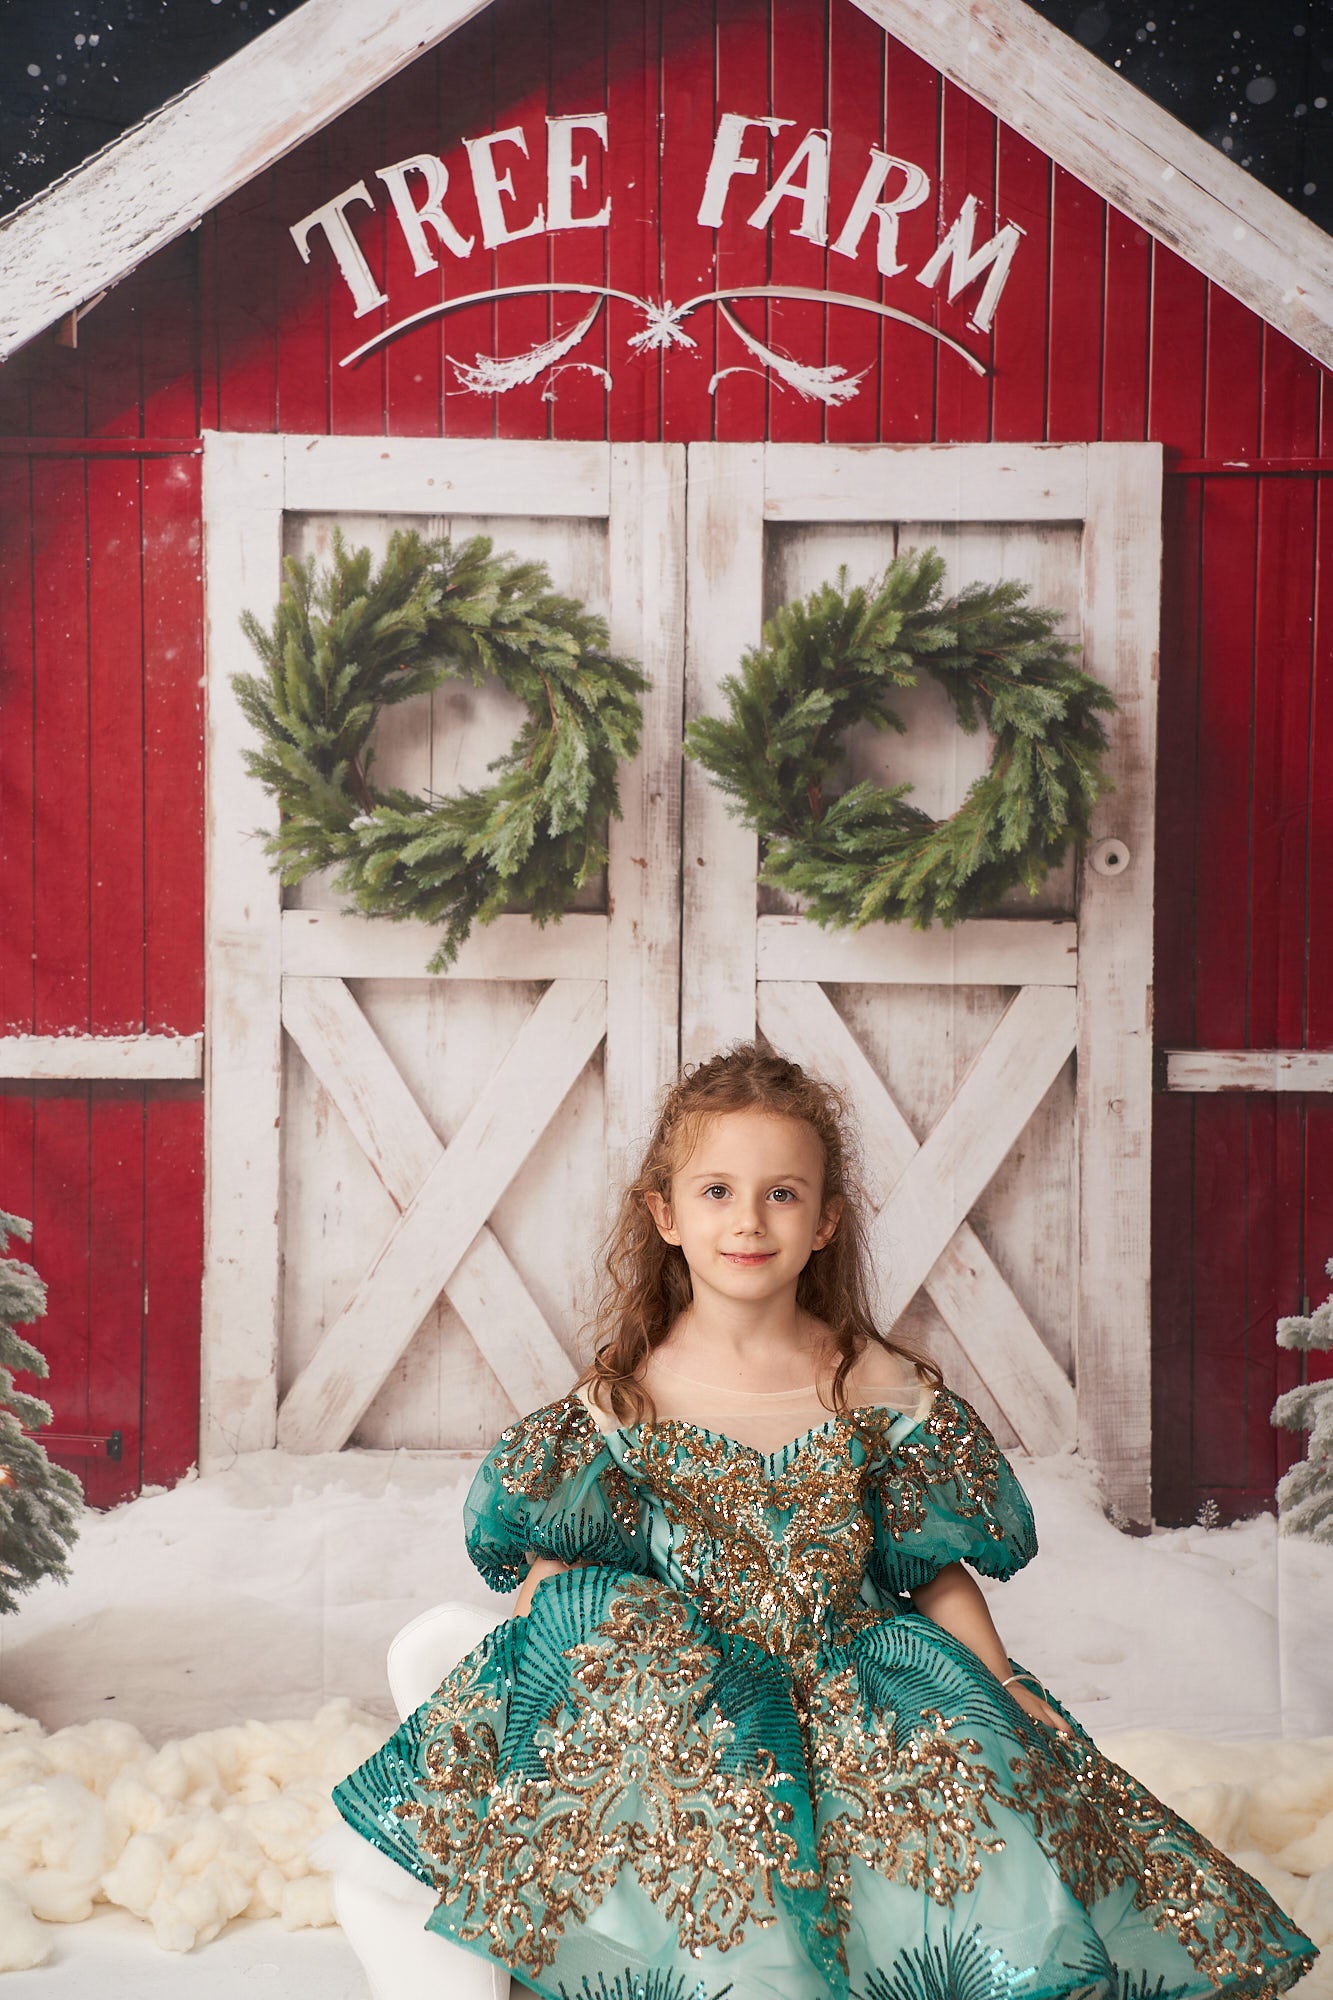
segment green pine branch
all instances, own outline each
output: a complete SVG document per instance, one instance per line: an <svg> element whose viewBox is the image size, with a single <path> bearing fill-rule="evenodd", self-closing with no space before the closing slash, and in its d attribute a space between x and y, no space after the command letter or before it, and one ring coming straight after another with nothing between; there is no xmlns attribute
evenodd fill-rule
<svg viewBox="0 0 1333 2000"><path fill-rule="evenodd" d="M1073 646L1057 636L1060 613L1026 603L1027 587L1019 583L975 584L945 600L942 557L929 549L897 558L869 585L850 587L845 571L806 597L781 607L722 687L727 713L690 724L685 753L706 768L736 816L760 837L762 880L800 897L815 922L854 929L875 920L948 925L988 908L1015 883L1035 892L1072 843L1087 839L1093 805L1106 786L1099 761L1108 743L1099 715L1116 707L1110 692L1076 666ZM915 685L924 670L942 685L964 730L988 726L996 740L991 765L953 816L937 823L910 802L908 785L859 784L839 793L845 731L859 723L902 732L904 724L890 702L893 689Z"/></svg>
<svg viewBox="0 0 1333 2000"><path fill-rule="evenodd" d="M26 1242L31 1234L28 1222L0 1210L0 1473L0 1613L16 1610L18 1595L47 1577L67 1576L67 1551L76 1538L83 1493L73 1474L51 1463L34 1432L51 1422L52 1410L45 1401L18 1388L13 1378L16 1370L45 1380L49 1367L40 1349L17 1333L17 1326L33 1324L46 1312L46 1288L31 1265L5 1255L12 1237Z"/></svg>
<svg viewBox="0 0 1333 2000"><path fill-rule="evenodd" d="M606 861L605 825L619 813L618 767L637 753L646 680L633 664L611 652L605 622L553 588L543 564L495 554L487 537L429 543L411 531L396 532L378 569L366 549L349 550L335 531L328 568L290 560L271 629L249 616L241 621L265 672L235 677L237 697L259 740L246 765L279 804L279 825L265 845L279 875L289 884L324 869L360 912L444 926L444 939L431 967L449 964L472 926L518 906L543 924L565 913L574 894ZM525 706L528 714L511 748L492 764L493 784L437 800L375 787L373 731L381 709L459 677L477 684L494 676Z"/></svg>

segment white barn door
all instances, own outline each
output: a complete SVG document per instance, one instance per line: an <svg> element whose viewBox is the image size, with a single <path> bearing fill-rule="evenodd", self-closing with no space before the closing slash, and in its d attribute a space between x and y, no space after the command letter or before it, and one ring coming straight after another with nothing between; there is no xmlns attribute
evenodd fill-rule
<svg viewBox="0 0 1333 2000"><path fill-rule="evenodd" d="M301 1452L360 1445L477 1450L521 1412L568 1389L611 1177L617 1177L678 1057L680 748L685 457L683 447L210 435L205 444L205 510L208 611L208 1145L203 1410L205 1463L277 1442ZM285 553L320 554L334 528L379 552L397 524L456 537L487 532L499 548L545 560L556 585L608 617L614 648L637 659L652 680L640 757L621 777L622 820L612 822L607 879L562 923L542 929L517 914L475 931L445 976L425 972L436 938L424 927L347 917L320 880L281 896L256 836L274 812L241 763L250 738L229 681L256 664L237 623L245 608L270 622ZM486 782L486 764L511 741L522 713L501 691L456 683L384 717L377 743L377 778L424 793Z"/></svg>
<svg viewBox="0 0 1333 2000"><path fill-rule="evenodd" d="M878 1209L875 1232L884 1322L919 1336L1007 1443L1043 1452L1075 1440L1105 1469L1114 1501L1130 1521L1150 1519L1149 1210L1154 740L1160 560L1161 448L1151 445L868 447L703 445L689 447L687 714L721 713L718 688L776 606L847 570L862 582L904 549L935 543L948 560L947 588L1004 576L1030 583L1034 600L1063 608L1088 670L1111 687L1120 711L1109 718L1111 792L1098 805L1093 846L1032 901L1021 891L991 918L921 933L879 923L855 934L820 930L788 900L755 888L756 847L698 767L687 766L684 803L682 1055L689 1060L758 1029L776 1047L847 1088L859 1112ZM851 775L911 780L916 802L937 816L955 809L990 757L986 740L959 732L942 692L924 677L921 688L893 698L910 731L906 738L866 732L848 743Z"/></svg>

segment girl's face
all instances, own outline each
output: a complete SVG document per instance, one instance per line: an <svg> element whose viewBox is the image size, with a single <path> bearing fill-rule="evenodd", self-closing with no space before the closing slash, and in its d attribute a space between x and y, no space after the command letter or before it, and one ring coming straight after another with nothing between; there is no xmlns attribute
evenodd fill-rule
<svg viewBox="0 0 1333 2000"><path fill-rule="evenodd" d="M734 1300L762 1301L792 1289L813 1252L831 1240L841 1211L841 1201L823 1202L823 1148L814 1130L801 1119L748 1110L716 1115L701 1124L693 1149L672 1178L669 1199L652 1192L645 1197L661 1236L682 1248L696 1289L705 1287Z"/></svg>

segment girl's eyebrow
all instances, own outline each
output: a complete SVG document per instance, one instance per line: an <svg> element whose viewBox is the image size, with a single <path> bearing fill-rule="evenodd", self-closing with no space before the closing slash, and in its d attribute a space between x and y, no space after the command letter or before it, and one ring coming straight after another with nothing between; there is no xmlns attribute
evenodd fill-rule
<svg viewBox="0 0 1333 2000"><path fill-rule="evenodd" d="M795 1174L783 1174L770 1178L765 1184L772 1185L791 1183L809 1187L810 1183L806 1177ZM726 1182L734 1177L725 1173L711 1173L696 1173L690 1179L707 1184L713 1182Z"/></svg>

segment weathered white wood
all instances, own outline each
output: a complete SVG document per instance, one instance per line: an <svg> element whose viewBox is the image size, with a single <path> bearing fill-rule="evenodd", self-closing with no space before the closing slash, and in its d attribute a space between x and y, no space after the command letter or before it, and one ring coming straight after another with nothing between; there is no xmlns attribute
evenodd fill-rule
<svg viewBox="0 0 1333 2000"><path fill-rule="evenodd" d="M962 1219L927 1268L923 1282L946 1325L980 1371L988 1389L1025 1449L1035 1452L1055 1450L1075 1437L1077 1423L1073 1389L970 1224ZM758 996L760 1024L771 1043L843 1089L856 1108L868 1156L887 1185L900 1185L922 1151L915 1133L848 1026L819 988L804 983L764 982ZM886 1323L891 1327L906 1307L901 1244L893 1211L887 1205L878 1215L871 1233L888 1300Z"/></svg>
<svg viewBox="0 0 1333 2000"><path fill-rule="evenodd" d="M1333 1052L1300 1050L1190 1050L1166 1050L1166 1089L1175 1092L1213 1092L1296 1093L1333 1091Z"/></svg>
<svg viewBox="0 0 1333 2000"><path fill-rule="evenodd" d="M1075 922L1015 919L974 919L947 930L939 927L919 933L897 925L877 924L860 931L824 930L801 916L761 915L757 928L757 973L760 980L804 980L831 983L867 982L936 985L1075 985L1077 977L1078 927Z"/></svg>
<svg viewBox="0 0 1333 2000"><path fill-rule="evenodd" d="M284 439L286 505L297 511L324 511L333 493L355 492L358 512L391 514L605 517L609 509L609 460L605 444L549 441L537 452L528 440L377 438L368 454L364 438L337 436L288 437Z"/></svg>
<svg viewBox="0 0 1333 2000"><path fill-rule="evenodd" d="M426 973L440 936L423 925L368 918L333 910L284 910L282 918L282 959L284 972L297 976L351 978L389 977L519 981L605 977L607 949L607 919L599 913L572 912L557 922L541 927L525 916L504 914L485 926L477 926L461 947L454 964L441 973Z"/></svg>
<svg viewBox="0 0 1333 2000"><path fill-rule="evenodd" d="M864 13L1131 218L1320 360L1333 363L1333 275L1325 232L1138 90L1022 0L853 0Z"/></svg>
<svg viewBox="0 0 1333 2000"><path fill-rule="evenodd" d="M281 1078L279 889L256 834L276 826L276 808L244 766L243 755L254 739L230 686L233 673L254 671L255 659L237 624L243 609L269 619L281 578L281 441L264 435L205 434L203 506L207 623L205 966L206 970L206 1116L205 1259L202 1310L201 1463L206 1467L274 1442L277 1399L279 1249L275 1220L279 1209Z"/></svg>
<svg viewBox="0 0 1333 2000"><path fill-rule="evenodd" d="M279 1417L278 1436L285 1448L304 1451L336 1449L343 1444L392 1366L602 1038L605 1030L605 986L597 981L561 981L550 986L445 1152L385 1242L356 1293L286 1397Z"/></svg>
<svg viewBox="0 0 1333 2000"><path fill-rule="evenodd" d="M682 871L682 1061L702 1061L733 1041L751 1039L755 1025L755 878L758 862L758 840L727 812L722 796L702 768L690 760L685 766ZM736 670L743 650L758 642L762 623L764 449L758 446L697 444L688 447L687 561L689 618L686 640L686 712L689 718L722 712L720 682Z"/></svg>
<svg viewBox="0 0 1333 2000"><path fill-rule="evenodd" d="M881 1218L887 1236L898 1245L889 1282L888 1302L896 1317L921 1284L940 1250L966 1216L1023 1130L1072 1050L1075 1037L1075 997L1064 988L1020 988L985 1045L964 1076L950 1104L891 1193Z"/></svg>
<svg viewBox="0 0 1333 2000"><path fill-rule="evenodd" d="M131 1037L0 1035L0 1078L41 1080L146 1080L198 1079L202 1074L203 1036L145 1035Z"/></svg>
<svg viewBox="0 0 1333 2000"><path fill-rule="evenodd" d="M764 516L774 522L958 521L1031 522L1081 519L1085 502L1086 446L1077 443L1049 445L978 445L848 446L831 451L826 445L786 445L768 453L765 473Z"/></svg>
<svg viewBox="0 0 1333 2000"><path fill-rule="evenodd" d="M1161 549L1162 454L1160 445L1089 446L1089 500L1084 539L1085 659L1088 671L1108 685L1120 705L1110 723L1106 775L1116 789L1101 798L1093 816L1092 841L1114 838L1128 847L1130 867L1111 876L1084 865L1080 896L1079 1017L1076 1100L1080 1220L1077 1355L1081 1446L1104 1468L1115 1503L1131 1521L1150 1521L1150 1431L1143 1418L1151 1403L1150 1306L1154 786Z"/></svg>
<svg viewBox="0 0 1333 2000"><path fill-rule="evenodd" d="M681 755L685 598L685 447L628 443L612 447L610 519L611 637L613 646L637 659L654 687L646 702L639 754L618 776L622 818L611 820L609 841L605 1103L606 1143L616 1179L635 1171L628 1158L650 1125L654 1103L675 1072L679 1058L680 905L678 856L681 833Z"/></svg>
<svg viewBox="0 0 1333 2000"><path fill-rule="evenodd" d="M337 979L287 979L283 983L283 1025L347 1123L399 1212L407 1208L446 1151L397 1068L345 985ZM573 1373L564 1352L519 1275L488 1227L483 1226L443 1287L518 1413L538 1402L554 1399L568 1388Z"/></svg>
<svg viewBox="0 0 1333 2000"><path fill-rule="evenodd" d="M400 1213L410 1203L445 1149L360 1007L340 979L285 976L282 983L282 1019L284 1028L346 1122L360 1148Z"/></svg>
<svg viewBox="0 0 1333 2000"><path fill-rule="evenodd" d="M361 0L306 0L306 4L0 224L0 360L62 316L126 276L140 262L193 227L200 218L479 12L486 0L399 0L368 15Z"/></svg>

